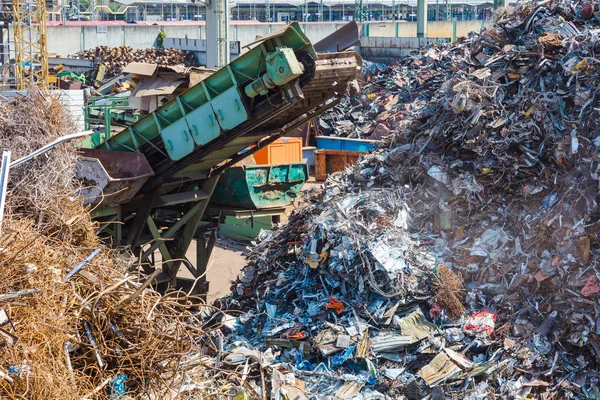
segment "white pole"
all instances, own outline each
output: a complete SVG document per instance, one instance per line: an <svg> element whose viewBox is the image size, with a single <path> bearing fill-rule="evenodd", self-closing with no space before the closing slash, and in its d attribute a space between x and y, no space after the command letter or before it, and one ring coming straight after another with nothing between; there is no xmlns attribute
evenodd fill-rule
<svg viewBox="0 0 600 400"><path fill-rule="evenodd" d="M4 151L2 157L2 163L0 171L0 235L1 233L4 211L7 192L8 176L10 168L11 151Z"/></svg>

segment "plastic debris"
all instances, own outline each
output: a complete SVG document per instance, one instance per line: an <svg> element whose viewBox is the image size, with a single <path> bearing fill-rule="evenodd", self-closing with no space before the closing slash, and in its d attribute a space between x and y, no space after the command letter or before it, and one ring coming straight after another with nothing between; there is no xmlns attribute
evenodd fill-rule
<svg viewBox="0 0 600 400"><path fill-rule="evenodd" d="M335 310L337 314L342 314L345 308L342 302L333 298L334 297L330 296L329 301L329 303L325 304L325 307L329 309Z"/></svg>
<svg viewBox="0 0 600 400"><path fill-rule="evenodd" d="M491 336L494 331L495 325L497 318L497 313L492 312L485 310L475 313L474 315L467 319L464 329L465 331L479 333L484 332Z"/></svg>
<svg viewBox="0 0 600 400"><path fill-rule="evenodd" d="M123 374L119 374L119 375L110 381L109 387L109 391L111 400L118 400L124 398L126 390L125 383L127 379L127 376Z"/></svg>

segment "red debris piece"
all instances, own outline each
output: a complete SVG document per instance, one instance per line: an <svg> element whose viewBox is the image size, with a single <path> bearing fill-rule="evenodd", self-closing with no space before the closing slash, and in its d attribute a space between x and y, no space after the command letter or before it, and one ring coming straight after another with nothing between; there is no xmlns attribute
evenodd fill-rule
<svg viewBox="0 0 600 400"><path fill-rule="evenodd" d="M306 334L303 332L297 332L295 333L291 333L287 335L288 339L293 340L301 340L306 338Z"/></svg>
<svg viewBox="0 0 600 400"><path fill-rule="evenodd" d="M581 292L582 295L588 297L599 293L600 291L600 281L595 275L591 275L587 280Z"/></svg>
<svg viewBox="0 0 600 400"><path fill-rule="evenodd" d="M326 308L335 310L338 313L336 314L340 314L344 311L345 307L341 301L337 300L332 296L330 296L330 299L329 303L325 304Z"/></svg>
<svg viewBox="0 0 600 400"><path fill-rule="evenodd" d="M467 323L464 328L465 331L480 332L487 332L488 335L491 335L494 331L495 327L495 323L497 319L497 313L486 310L483 310L476 313L471 317L467 320Z"/></svg>
<svg viewBox="0 0 600 400"><path fill-rule="evenodd" d="M435 305L430 309L429 313L432 315L436 315L441 314L441 313L443 310L443 308L438 305Z"/></svg>

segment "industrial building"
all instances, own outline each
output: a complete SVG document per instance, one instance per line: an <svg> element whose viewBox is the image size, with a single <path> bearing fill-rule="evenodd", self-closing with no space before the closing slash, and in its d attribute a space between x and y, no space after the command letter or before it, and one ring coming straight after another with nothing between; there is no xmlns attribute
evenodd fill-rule
<svg viewBox="0 0 600 400"><path fill-rule="evenodd" d="M255 1L229 2L230 21L286 22L296 21L305 22L348 21L352 20L373 21L416 21L417 0L361 1L346 0L302 1ZM105 21L118 20L131 22L138 21L204 21L206 17L206 8L202 2L174 1L112 1L94 5L93 9L89 2L80 0L59 0L59 4L54 4L49 11L49 19L61 22L99 20ZM437 0L428 4L427 19L433 21L488 20L492 18L493 2L478 0Z"/></svg>

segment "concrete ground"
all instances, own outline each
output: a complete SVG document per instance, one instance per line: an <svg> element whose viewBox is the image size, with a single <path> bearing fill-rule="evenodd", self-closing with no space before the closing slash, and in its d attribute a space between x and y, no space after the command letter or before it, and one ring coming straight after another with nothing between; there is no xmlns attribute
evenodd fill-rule
<svg viewBox="0 0 600 400"><path fill-rule="evenodd" d="M244 244L235 242L225 239L218 239L213 250L212 255L207 268L207 279L209 283L209 291L207 299L210 304L217 298L230 294L231 281L235 280L241 270L245 265L245 258L242 254L245 248ZM187 258L195 265L196 241L194 240L188 250ZM179 275L188 278L192 278L192 276L186 268L181 268Z"/></svg>

